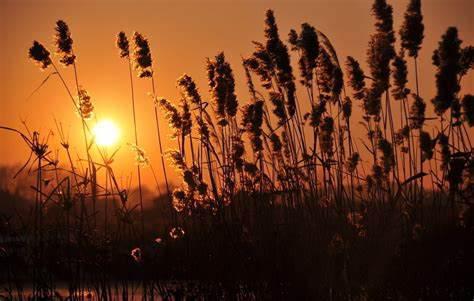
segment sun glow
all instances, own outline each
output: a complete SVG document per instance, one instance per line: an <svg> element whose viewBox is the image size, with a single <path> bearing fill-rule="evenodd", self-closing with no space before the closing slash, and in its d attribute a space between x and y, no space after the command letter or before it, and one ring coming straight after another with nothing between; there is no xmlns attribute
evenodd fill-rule
<svg viewBox="0 0 474 301"><path fill-rule="evenodd" d="M93 129L93 132L96 144L102 146L110 146L115 144L118 142L120 134L120 130L113 121L105 119L106 120L101 120L97 122Z"/></svg>

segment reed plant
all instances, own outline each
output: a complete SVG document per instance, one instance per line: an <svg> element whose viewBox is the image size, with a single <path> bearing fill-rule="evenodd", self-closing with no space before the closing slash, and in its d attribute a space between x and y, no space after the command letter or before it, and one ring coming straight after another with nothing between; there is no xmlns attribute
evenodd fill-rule
<svg viewBox="0 0 474 301"><path fill-rule="evenodd" d="M55 281L66 278L70 298L82 300L91 288L99 299L129 298L140 282L143 299L195 296L190 283L170 284L169 279L198 279L197 290L215 297L266 298L313 297L342 300L387 297L406 298L463 297L473 293L472 286L463 280L466 271L456 259L472 264L472 253L463 245L473 232L474 156L471 140L474 121L474 96L460 92L464 77L474 66L473 46L464 46L455 27L448 27L432 57L435 68L436 96L430 101L425 101L420 93L418 60L424 36L421 0L410 0L399 32L400 46L396 42L392 6L385 0L374 0L371 12L375 20L375 31L369 38L365 68L356 58L349 56L342 62L328 36L309 23L303 23L299 32L292 29L288 35L288 45L282 40L274 12L269 9L265 15L263 41L253 41L254 51L241 59L248 95L238 95L232 63L221 51L206 60L207 87L200 89L189 74L177 78L178 98L174 100L158 97L150 41L135 31L130 43L124 31L118 34L116 42L120 57L127 61L130 81L134 142L131 146L136 155L139 202L135 207L129 203L127 189L121 188L111 163L116 151L110 156L94 142L90 126L97 114L88 92L80 86L71 34L64 20L56 23L55 47L60 63L73 68L76 93L72 92L50 53L41 43L34 41L28 55L44 70L59 78L80 118L85 145L85 158L75 161L61 123L55 122L66 160L62 163L48 147L48 135L40 140L40 133L0 127L20 135L32 154L22 170L29 166L36 177L33 226L29 229L34 241L25 240L33 284L32 298L55 296ZM139 144L137 119L133 68L140 78L149 80L153 105L162 176L156 180L167 188L160 205L148 211L143 207L142 168L151 162ZM47 253L58 245L65 256L65 269L49 264ZM433 271L430 266L441 261L456 271L453 280L442 278L443 269ZM433 276L426 279L412 278L406 283L407 271L430 271ZM45 208L59 209L57 224L45 222ZM147 230L145 225L158 215L163 221L160 229ZM168 141L162 134L160 123L165 119L172 134ZM440 246L448 255L424 251ZM104 233L99 231L97 218L104 216ZM173 177L167 173L166 164L176 169ZM95 206L98 200L105 200L103 211ZM219 284L207 292L206 281ZM415 73L415 84L408 80L410 71ZM418 264L412 261L422 255L427 257ZM105 184L99 181L101 171L105 174ZM292 55L296 56L297 68L293 69ZM437 116L430 116L430 102ZM136 230L137 206L140 231ZM116 213L108 214L108 202ZM92 155L91 148L97 148L97 158ZM364 130L365 138L354 134ZM22 289L17 289L17 296L24 296ZM454 245L447 248L443 238ZM413 57L413 68L407 59Z"/></svg>

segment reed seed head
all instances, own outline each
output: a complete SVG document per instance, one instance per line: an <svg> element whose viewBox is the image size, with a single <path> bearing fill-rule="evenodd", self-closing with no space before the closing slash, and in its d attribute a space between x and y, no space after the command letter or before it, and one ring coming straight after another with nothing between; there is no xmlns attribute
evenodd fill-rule
<svg viewBox="0 0 474 301"><path fill-rule="evenodd" d="M230 64L225 59L224 53L222 52L216 56L214 60L207 60L207 66L209 86L213 101L215 113L219 119L218 124L222 126L228 125L229 120L226 119L235 117L238 109L238 101L235 92L235 83L233 73Z"/></svg>
<svg viewBox="0 0 474 301"><path fill-rule="evenodd" d="M145 167L143 166L148 166L150 163L149 159L143 149L137 145L131 144L129 144L132 151L133 152L135 153L135 162L140 166Z"/></svg>
<svg viewBox="0 0 474 301"><path fill-rule="evenodd" d="M198 125L198 131L201 136L203 140L203 142L208 142L209 140L209 134L210 134L208 125L200 116L196 116L196 121Z"/></svg>
<svg viewBox="0 0 474 301"><path fill-rule="evenodd" d="M288 41L291 46L292 46L291 49L292 50L294 51L299 49L299 44L298 46L299 40L298 35L296 31L293 29L291 29L288 35Z"/></svg>
<svg viewBox="0 0 474 301"><path fill-rule="evenodd" d="M393 82L394 86L391 92L393 97L397 100L401 100L406 98L410 91L406 86L408 82L407 78L408 72L406 62L404 58L404 52L402 51L399 55L395 56L395 57L392 63L393 69L392 73L393 77Z"/></svg>
<svg viewBox="0 0 474 301"><path fill-rule="evenodd" d="M54 40L56 47L56 53L61 57L60 62L65 66L69 66L75 62L76 57L73 53L73 47L72 49L73 42L69 28L67 24L62 20L58 20L56 23Z"/></svg>
<svg viewBox="0 0 474 301"><path fill-rule="evenodd" d="M385 174L387 174L391 171L395 164L394 153L392 145L387 139L383 138L380 138L378 142L378 148L381 152L382 153L381 162L382 167L383 165L383 170Z"/></svg>
<svg viewBox="0 0 474 301"><path fill-rule="evenodd" d="M333 145L334 121L333 117L327 116L326 116L323 120L323 121L320 125L320 130L319 135L321 147L322 152L326 153L330 157L334 154Z"/></svg>
<svg viewBox="0 0 474 301"><path fill-rule="evenodd" d="M285 124L287 120L287 116L284 104L283 95L279 93L275 92L270 92L269 95L269 99L272 104L273 104L274 108L272 111L277 118L278 118L278 125L283 125Z"/></svg>
<svg viewBox="0 0 474 301"><path fill-rule="evenodd" d="M474 95L469 94L465 94L463 98L461 103L463 111L464 120L467 122L470 127L474 127Z"/></svg>
<svg viewBox="0 0 474 301"><path fill-rule="evenodd" d="M201 106L202 101L196 85L194 81L189 75L185 74L184 75L180 77L177 81L179 87L180 87L183 94L186 99L190 102L196 105Z"/></svg>
<svg viewBox="0 0 474 301"><path fill-rule="evenodd" d="M393 30L393 9L391 5L387 4L387 0L375 0L372 7L372 14L376 20L375 25L377 32L387 35L388 42L393 45L395 41L395 36Z"/></svg>
<svg viewBox="0 0 474 301"><path fill-rule="evenodd" d="M294 78L290 61L290 57L286 46L280 39L273 11L268 9L266 13L265 26L266 47L266 51L271 59L276 71L276 76L277 82L281 87L285 88L286 94L286 103L289 116L292 117L296 111L296 100L295 96L296 88L294 82Z"/></svg>
<svg viewBox="0 0 474 301"><path fill-rule="evenodd" d="M425 116L426 104L423 99L415 94L411 94L414 99L414 100L410 108L410 127L413 129L418 129L422 128L425 121Z"/></svg>
<svg viewBox="0 0 474 301"><path fill-rule="evenodd" d="M346 68L349 78L349 83L351 87L354 91L353 95L355 99L362 100L365 96L365 76L363 71L360 66L359 62L352 57L348 56L346 62Z"/></svg>
<svg viewBox="0 0 474 301"><path fill-rule="evenodd" d="M466 159L465 159L461 157L457 157L452 159L449 163L449 169L448 173L446 177L449 183L449 188L451 192L458 190L459 186L462 183L463 179L463 173L466 163Z"/></svg>
<svg viewBox="0 0 474 301"><path fill-rule="evenodd" d="M289 37L289 41L292 46L292 50L300 50L300 54L299 65L301 77L302 78L301 83L307 87L311 87L313 78L314 70L316 68L317 60L319 53L319 43L317 34L315 28L307 23L303 23L301 26L301 30L299 38L294 30L290 31Z"/></svg>
<svg viewBox="0 0 474 301"><path fill-rule="evenodd" d="M343 102L342 105L343 118L348 121L352 113L352 102L350 98L349 97L345 97Z"/></svg>
<svg viewBox="0 0 474 301"><path fill-rule="evenodd" d="M461 76L466 75L469 70L474 69L474 46L468 46L463 48L462 49L461 51L460 64L461 69L460 74Z"/></svg>
<svg viewBox="0 0 474 301"><path fill-rule="evenodd" d="M119 49L120 57L123 58L129 58L130 53L129 42L126 34L122 31L117 34L116 45Z"/></svg>
<svg viewBox="0 0 474 301"><path fill-rule="evenodd" d="M52 62L50 56L50 52L40 43L36 41L33 41L33 45L29 50L29 58L36 62L40 67L42 70L47 69L49 65L51 65Z"/></svg>
<svg viewBox="0 0 474 301"><path fill-rule="evenodd" d="M79 105L79 113L83 119L87 120L91 118L92 118L94 111L94 107L91 101L91 97L88 94L87 90L84 89L80 87L78 91Z"/></svg>
<svg viewBox="0 0 474 301"><path fill-rule="evenodd" d="M174 105L166 99L164 98L157 98L156 97L155 102L161 108L165 115L165 117L168 121L169 128L173 130L172 138L175 138L181 134L183 129L183 120L178 110L175 105Z"/></svg>
<svg viewBox="0 0 474 301"><path fill-rule="evenodd" d="M181 120L181 130L180 134L183 136L189 135L191 133L192 127L192 118L190 108L188 102L184 97L181 101L180 108L181 106L181 112L180 116Z"/></svg>
<svg viewBox="0 0 474 301"><path fill-rule="evenodd" d="M461 69L459 64L460 60L460 49L461 41L458 37L458 32L456 27L449 27L439 43L438 49L434 51L433 60L434 65L437 66L436 83L437 92L432 102L435 107L435 111L438 115L442 115L446 110L450 108L460 89L458 79L458 75Z"/></svg>
<svg viewBox="0 0 474 301"><path fill-rule="evenodd" d="M252 147L255 152L261 151L263 149L263 145L261 137L262 133L261 127L263 122L263 101L257 101L245 105L242 109L242 126L249 135Z"/></svg>
<svg viewBox="0 0 474 301"><path fill-rule="evenodd" d="M335 67L331 60L330 56L324 48L322 48L319 54L317 62L318 80L318 84L321 91L325 93L330 93L332 89L332 84L334 71Z"/></svg>
<svg viewBox="0 0 474 301"><path fill-rule="evenodd" d="M153 73L152 66L152 59L151 52L148 41L143 35L137 32L134 32L133 37L134 44L133 55L134 65L135 69L138 73L138 77L142 78L147 77L152 77Z"/></svg>
<svg viewBox="0 0 474 301"><path fill-rule="evenodd" d="M358 152L354 152L348 159L346 162L346 168L349 173L353 173L356 169L358 164L361 160L360 156Z"/></svg>
<svg viewBox="0 0 474 301"><path fill-rule="evenodd" d="M186 170L187 168L186 163L185 165L184 159L181 153L177 150L169 150L167 153L167 155L170 161L171 161L171 165L177 169L177 170L182 171Z"/></svg>
<svg viewBox="0 0 474 301"><path fill-rule="evenodd" d="M320 125L321 123L322 117L323 115L326 111L326 101L323 100L313 105L310 117L310 125L314 128Z"/></svg>
<svg viewBox="0 0 474 301"><path fill-rule="evenodd" d="M233 136L232 139L232 159L238 171L242 171L243 165L244 163L243 156L245 153L245 148L244 143L240 136Z"/></svg>
<svg viewBox="0 0 474 301"><path fill-rule="evenodd" d="M389 36L384 33L380 32L372 35L370 39L367 54L367 62L369 66L370 72L373 79L372 89L376 90L380 94L384 91L388 89L389 85L390 73L390 63L391 59L395 56L395 52L389 38Z"/></svg>
<svg viewBox="0 0 474 301"><path fill-rule="evenodd" d="M420 139L420 146L422 153L422 161L431 160L433 156L434 152L433 150L435 145L429 133L425 131L421 131L419 139Z"/></svg>
<svg viewBox="0 0 474 301"><path fill-rule="evenodd" d="M248 89L250 94L254 99L255 101L256 97L256 92L255 88L250 71L248 64L247 64L245 59L243 59L243 65L245 73L247 86Z"/></svg>
<svg viewBox="0 0 474 301"><path fill-rule="evenodd" d="M424 37L424 32L423 17L421 11L421 0L410 0L406 11L404 15L404 21L399 33L401 37L401 44L404 49L408 50L409 56L416 58L421 47L422 42Z"/></svg>
<svg viewBox="0 0 474 301"><path fill-rule="evenodd" d="M275 74L275 72L272 60L270 56L267 52L265 46L261 43L253 41L255 49L251 57L244 60L244 64L253 72L259 76L261 83L262 87L268 90L272 89L272 78Z"/></svg>
<svg viewBox="0 0 474 301"><path fill-rule="evenodd" d="M373 87L369 89L363 102L363 108L367 116L372 116L377 120L381 119L380 118L381 110L382 106L381 101L381 91Z"/></svg>
<svg viewBox="0 0 474 301"><path fill-rule="evenodd" d="M274 153L278 153L280 152L282 148L282 144L280 139L278 135L275 133L273 133L270 135L270 139L272 148L272 152Z"/></svg>

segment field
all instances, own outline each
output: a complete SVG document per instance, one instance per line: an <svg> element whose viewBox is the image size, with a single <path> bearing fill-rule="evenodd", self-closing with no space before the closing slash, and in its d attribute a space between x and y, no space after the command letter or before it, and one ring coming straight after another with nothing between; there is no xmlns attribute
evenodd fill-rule
<svg viewBox="0 0 474 301"><path fill-rule="evenodd" d="M116 34L117 53L129 75L130 122L121 126L133 128L134 141L127 146L135 155L134 183L123 183L115 173L118 135L113 122L98 120L94 101L77 76L79 54L74 51L73 31L62 19L55 23L53 49L35 40L28 52L30 60L46 73L39 90L53 77L64 88L77 118L69 122L80 123L82 145L72 146L62 120L55 120L56 127L45 133L30 129L26 121L21 129L0 125L1 135L16 135L31 152L22 166L0 168L0 300L223 300L473 300L474 284L469 281L474 265L474 150L472 146L474 119L474 96L462 84L474 67L474 47L463 44L456 27L448 27L433 52L435 97L426 101L419 89L419 54L425 36L421 0L409 0L399 29L394 29L393 8L386 0L374 0L370 13L375 23L366 52L366 67L355 57L340 57L327 34L306 23L288 34L280 32L273 10L265 11L263 40L253 42L254 52L242 58L240 65L231 65L222 51L204 61L208 87L199 87L187 73L176 80L179 97L173 101L159 96L153 55L148 38L140 32ZM147 139L154 139L160 155L153 165L140 142L141 121L136 115L136 96L147 93L154 114L155 134ZM144 169L152 172L158 193L142 183ZM246 82L248 95L236 95L236 81ZM3 184L13 180L27 188L14 190ZM169 124L170 138L159 125L163 119ZM234 69L242 68L246 78L235 78ZM57 150L51 147L54 138L61 145ZM166 170L170 165L176 170L171 174ZM147 194L152 201L144 206ZM146 91L139 90L145 82Z"/></svg>

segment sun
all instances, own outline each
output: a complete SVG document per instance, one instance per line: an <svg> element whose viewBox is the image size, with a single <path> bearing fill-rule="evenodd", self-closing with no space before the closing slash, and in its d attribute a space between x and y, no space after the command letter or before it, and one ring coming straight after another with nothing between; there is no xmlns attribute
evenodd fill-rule
<svg viewBox="0 0 474 301"><path fill-rule="evenodd" d="M97 122L93 129L93 132L96 144L100 146L110 146L115 144L118 142L120 134L120 130L114 122L110 120L105 119Z"/></svg>

